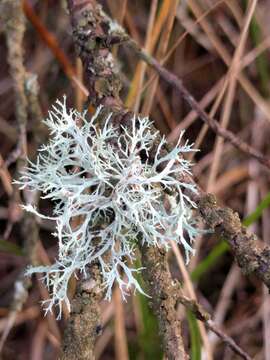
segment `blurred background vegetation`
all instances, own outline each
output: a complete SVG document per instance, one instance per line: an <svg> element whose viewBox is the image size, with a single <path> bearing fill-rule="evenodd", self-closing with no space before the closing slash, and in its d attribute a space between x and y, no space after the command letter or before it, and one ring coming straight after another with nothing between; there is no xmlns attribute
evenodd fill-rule
<svg viewBox="0 0 270 360"><path fill-rule="evenodd" d="M252 1L244 0L151 0L109 0L100 2L111 16L122 24L129 34L144 48L181 79L203 108L227 128L265 154L269 154L270 116L269 94L270 82L270 29L269 24L270 0L257 1L249 28L244 27ZM118 64L124 86L121 95L127 106L151 117L160 131L173 142L177 141L181 129L186 129L186 135L200 150L194 157L194 175L201 188L216 194L221 202L239 212L243 221L263 241L270 245L270 213L269 172L255 160L236 150L230 143L224 142L201 121L172 87L162 81L127 48L115 48L113 52ZM0 27L0 217L0 330L3 335L8 328L8 333L2 337L2 358L24 360L57 359L65 320L56 321L53 315L45 317L39 303L48 296L41 282L34 278L27 297L14 318L10 318L10 306L14 299L14 284L29 261L24 244L26 233L21 230L23 215L19 205L22 200L11 182L18 169L16 151L20 136L16 114L16 87L11 75L6 38L6 22L1 20ZM175 248L168 254L172 275L182 282L187 295L197 298L213 317L216 323L255 359L270 359L270 297L258 279L242 276L224 240L207 233L196 242L196 254L186 269L180 250ZM35 159L38 146L49 137L41 121L54 101L66 94L69 105L81 109L86 98L80 60L76 57L65 1L42 0L44 1L24 0L22 4L26 20L26 29L23 39L24 65L29 76L24 85L31 87L35 84L33 112L27 119L27 158ZM139 294L131 295L124 304L116 287L112 302L101 302L103 328L96 344L96 359L163 359L157 322L149 306L149 299ZM189 313L179 306L179 317L183 319L183 334L192 359L214 358L219 359L237 359L236 355L214 335L210 333ZM39 239L36 262L43 263L53 261L57 253L57 242L51 235L53 224L46 220L38 222ZM39 205L44 212L51 213L51 204L41 199ZM235 78L235 87L226 84L225 78ZM234 56L243 44L239 56Z"/></svg>

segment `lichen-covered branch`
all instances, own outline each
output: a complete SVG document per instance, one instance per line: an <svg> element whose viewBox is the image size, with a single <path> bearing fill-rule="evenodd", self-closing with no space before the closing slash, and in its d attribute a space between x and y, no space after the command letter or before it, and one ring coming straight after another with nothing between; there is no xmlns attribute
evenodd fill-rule
<svg viewBox="0 0 270 360"><path fill-rule="evenodd" d="M125 122L129 119L130 115L123 107L119 99L119 93L120 87L116 69L110 55L110 47L118 41L120 42L125 40L119 31L114 32L109 22L109 18L103 13L100 6L93 1L84 1L84 7L79 6L80 1L70 1L70 8L77 9L76 17L73 17L73 25L77 26L74 31L75 36L75 43L77 38L82 39L84 33L90 33L92 38L92 43L97 44L87 51L85 43L81 40L77 43L79 53L84 61L85 71L91 81L92 92L95 106L104 103L121 113L113 120L120 123ZM195 202L200 203L199 209L202 216L207 224L215 230L219 230L228 241L238 261L244 272L249 274L254 273L270 288L269 276L270 270L270 251L269 247L260 248L255 235L249 235L244 227L239 228L233 233L229 231L229 224L233 222L240 223L238 214L226 208L217 207L214 203L211 206L205 199L214 199L208 196L200 189L198 194L190 193L189 195ZM209 209L211 209L211 214L221 219L221 211L230 212L230 216L228 221L219 221L219 224L214 226L209 219ZM87 61L97 55L100 57L103 53L105 57L104 61L96 69L89 65ZM98 79L102 79L101 83L108 84L101 90L94 84L99 83ZM192 183L195 181L190 177L186 177L184 181ZM117 79L117 87L112 86L113 79ZM97 73L99 68L102 73ZM167 73L163 73L164 79ZM110 100L106 99L108 94ZM110 58L110 63L107 62Z"/></svg>
<svg viewBox="0 0 270 360"><path fill-rule="evenodd" d="M87 88L89 92L89 98L93 106L103 105L110 108L122 111L123 107L119 95L122 85L111 52L111 47L115 41L110 34L111 30L108 23L105 18L101 6L92 0L83 1L79 0L68 0L68 6L72 24L74 43L78 56L81 58L85 72Z"/></svg>
<svg viewBox="0 0 270 360"><path fill-rule="evenodd" d="M181 331L181 322L178 318L177 313L177 306L179 299L179 283L173 281L169 269L165 251L156 247L143 246L141 249L142 259L142 264L145 268L142 272L143 277L149 288L149 295L151 296L150 305L158 319L159 325L159 329L163 342L163 346L166 356L169 360L184 359L182 360L189 359L189 357L185 351Z"/></svg>
<svg viewBox="0 0 270 360"><path fill-rule="evenodd" d="M122 42L123 38L115 29L115 25L103 12L100 6L93 0L68 0L69 8L72 21L74 41L77 51L83 62L90 101L95 106L102 104L115 113L111 120L115 125L128 125L132 115L122 104L119 95L121 85L113 59L110 51L113 44ZM203 191L199 190L198 194L188 194L199 206L199 210L208 227L219 233L227 239L239 264L246 273L255 273L270 289L270 251L268 247L260 249L255 235L247 233L246 229L241 226L239 216L230 209L217 206L212 196L206 195ZM166 287L160 282L155 283L157 277L156 272L151 279L151 268L147 264L149 274L145 273L150 292L153 296L153 307L159 319L160 330L164 337L166 355L174 356L171 344L176 344L176 349L184 354L184 350L181 346L182 342L181 333L176 331L176 324L180 328L175 316L174 299L174 293L171 286ZM213 129L222 135L227 137L232 143L248 153L256 157L268 167L270 162L259 153L248 148L230 135L220 133L220 129L216 127L216 123L212 123ZM155 253L155 249L149 248L148 251L143 251L143 263L155 265L160 262L160 257ZM186 99L191 99L190 104L206 122L209 120L196 104L194 105L193 99L182 92ZM187 175L183 181L194 184L193 180ZM167 75L169 74L153 66L158 70L160 75ZM172 297L172 302L167 304L165 300ZM166 274L165 265L162 266ZM176 86L172 81L172 85Z"/></svg>
<svg viewBox="0 0 270 360"><path fill-rule="evenodd" d="M232 338L227 335L220 329L216 325L211 319L210 315L198 302L187 297L183 293L180 284L172 279L166 258L166 253L160 249L156 248L151 248L144 246L142 249L142 263L146 269L142 273L144 279L149 286L149 291L151 295L151 299L150 304L159 320L160 332L162 336L164 348L169 359L184 359L188 357L184 350L183 342L181 336L181 324L177 317L176 309L178 304L182 304L185 308L193 313L198 320L203 322L207 328L213 332L237 354L246 360L251 360L250 356L241 348L235 342Z"/></svg>
<svg viewBox="0 0 270 360"><path fill-rule="evenodd" d="M84 67L87 88L92 105L96 107L102 104L112 109L122 111L121 102L119 96L121 84L117 76L117 71L112 60L111 51L102 45L102 34L103 36L101 8L93 1L68 0L68 8L70 12L75 47L77 52L81 59ZM94 346L96 338L99 334L101 329L100 320L100 309L99 304L103 294L101 290L101 273L98 267L90 268L90 273L89 277L91 286L85 291L80 281L77 287L75 296L71 303L71 312L64 335L62 350L61 360L68 360L83 359L91 360L95 358L94 353Z"/></svg>
<svg viewBox="0 0 270 360"><path fill-rule="evenodd" d="M121 85L115 65L110 51L113 44L120 40L112 34L113 26L107 21L101 8L95 1L86 1L82 2L74 0L68 1L73 28L73 34L77 51L82 60L87 81L87 87L89 91L89 100L94 106L105 105L108 111L113 111L112 121L119 129L121 124L127 128L131 127L132 114L128 110L124 108L119 96ZM166 267L166 261L164 256L163 264L160 264L160 281L157 286L153 287L153 279L148 278L149 291L156 299L154 308L159 320L159 327L164 340L163 342L166 356L170 359L188 358L184 349L181 333L181 325L179 320L177 320L175 305L177 299L167 295L167 301L162 298L170 290L172 285L167 290L166 288L171 282L171 278L168 270ZM143 259L144 263L154 263L156 249L149 247L147 251L143 251L144 255ZM160 287L162 283L162 277L166 278L163 287ZM94 326L91 321L90 326Z"/></svg>
<svg viewBox="0 0 270 360"><path fill-rule="evenodd" d="M64 335L62 347L62 352L60 358L62 360L92 360L95 358L94 353L94 346L96 338L102 332L102 327L100 317L100 309L99 304L103 296L103 292L101 290L101 283L102 281L99 269L96 265L90 269L89 280L79 283L77 288L76 293L71 305L71 310L70 317Z"/></svg>
<svg viewBox="0 0 270 360"><path fill-rule="evenodd" d="M270 250L269 246L263 246L258 240L255 234L249 233L247 229L241 225L241 222L238 214L229 208L218 206L215 196L211 194L200 194L199 210L208 227L227 240L236 259L243 272L247 275L254 274L263 281L270 291Z"/></svg>

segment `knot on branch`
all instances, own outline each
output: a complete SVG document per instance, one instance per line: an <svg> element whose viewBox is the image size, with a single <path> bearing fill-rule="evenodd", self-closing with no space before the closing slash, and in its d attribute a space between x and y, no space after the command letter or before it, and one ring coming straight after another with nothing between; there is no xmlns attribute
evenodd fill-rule
<svg viewBox="0 0 270 360"><path fill-rule="evenodd" d="M237 235L238 233L242 231L242 227L240 219L238 214L229 208L222 208L217 205L216 197L212 194L207 194L201 198L199 204L199 210L207 224L211 229L219 231L224 238L230 238Z"/></svg>
<svg viewBox="0 0 270 360"><path fill-rule="evenodd" d="M211 319L211 317L209 313L204 309L202 305L201 305L195 300L191 299L180 293L179 295L178 302L184 306L194 314L198 320L200 320L206 322Z"/></svg>

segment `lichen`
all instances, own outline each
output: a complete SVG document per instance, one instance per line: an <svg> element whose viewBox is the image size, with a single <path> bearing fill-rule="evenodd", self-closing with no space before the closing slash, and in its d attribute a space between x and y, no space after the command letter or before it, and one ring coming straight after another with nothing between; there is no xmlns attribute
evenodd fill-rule
<svg viewBox="0 0 270 360"><path fill-rule="evenodd" d="M46 310L50 311L53 305L59 306L60 317L63 301L70 307L67 291L69 280L72 275L78 276L80 273L87 278L88 265L98 263L101 270L107 299L111 298L112 286L117 282L124 297L128 294L130 287L144 293L134 275L139 269L134 268L136 242L168 249L171 240L181 244L185 252L187 261L193 252L192 243L198 232L193 211L196 206L184 192L186 188L196 192L195 186L177 181L177 175L185 173L191 174L191 163L183 158L183 153L194 151L188 141L182 144L183 132L176 147L165 155L160 155L166 143L163 137L150 164L149 154L157 140L157 134L150 131L151 123L147 117L134 116L130 121L129 128L122 126L120 136L110 121L112 114L103 116L103 108L99 107L93 117L88 121L86 113L80 113L73 109L67 109L65 98L63 102L57 101L45 123L51 131L51 141L40 149L36 163L29 161L29 166L22 175L18 182L22 188L42 191L44 198L53 200L53 216L49 217L39 213L35 208L26 204L24 208L38 216L55 220L59 245L58 258L52 266L29 267L27 274L44 273L43 279L51 294L51 298L45 301ZM98 118L106 116L103 127L99 128Z"/></svg>

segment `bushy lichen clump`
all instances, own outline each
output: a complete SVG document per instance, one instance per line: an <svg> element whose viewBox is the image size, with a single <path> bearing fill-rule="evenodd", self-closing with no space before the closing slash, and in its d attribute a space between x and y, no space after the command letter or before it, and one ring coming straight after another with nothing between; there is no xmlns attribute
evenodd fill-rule
<svg viewBox="0 0 270 360"><path fill-rule="evenodd" d="M188 142L181 146L182 134L176 147L163 157L161 151L166 139L161 140L152 163L145 159L157 138L157 134L150 131L150 122L147 118L135 117L130 120L131 128L122 127L121 136L110 123L111 115L107 117L105 125L99 128L97 118L102 116L103 109L99 108L89 121L86 116L73 109L67 109L65 99L63 103L57 101L45 122L51 132L51 141L41 148L36 163L29 162L29 166L18 181L22 188L28 187L34 190L40 190L43 194L43 198L53 199L53 218L56 222L59 251L58 258L52 266L30 267L26 273L45 273L44 280L52 296L46 303L46 309L50 311L53 305L59 306L60 312L63 301L70 306L67 294L68 283L71 275L81 273L87 277L87 266L94 262L100 264L106 290L106 298L110 299L114 282L118 282L124 298L131 286L143 292L133 273L139 270L133 267L136 238L143 243L168 248L171 240L183 245L187 260L193 251L191 244L197 234L196 223L192 211L196 206L182 191L186 188L197 191L192 185L179 182L176 175L183 173L190 173L190 163L182 158L182 153L194 151ZM43 218L49 218L39 213L30 204L23 207ZM144 159L140 156L144 152Z"/></svg>

